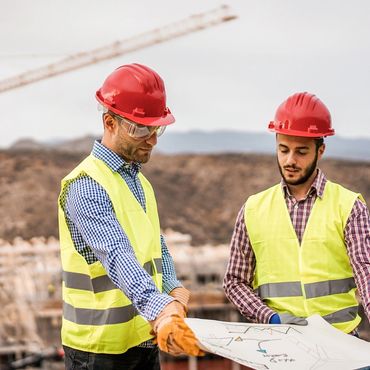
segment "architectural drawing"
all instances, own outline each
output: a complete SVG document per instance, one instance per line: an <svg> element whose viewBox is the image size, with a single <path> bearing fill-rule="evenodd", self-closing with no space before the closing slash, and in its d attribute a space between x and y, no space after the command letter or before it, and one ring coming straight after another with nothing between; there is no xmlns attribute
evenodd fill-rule
<svg viewBox="0 0 370 370"><path fill-rule="evenodd" d="M254 369L293 369L322 370L331 369L340 370L353 369L370 365L370 343L361 340L341 332L334 328L317 315L308 318L309 326L283 325L271 325L223 322L213 320L185 319L195 333L202 346L210 352L233 360Z"/></svg>

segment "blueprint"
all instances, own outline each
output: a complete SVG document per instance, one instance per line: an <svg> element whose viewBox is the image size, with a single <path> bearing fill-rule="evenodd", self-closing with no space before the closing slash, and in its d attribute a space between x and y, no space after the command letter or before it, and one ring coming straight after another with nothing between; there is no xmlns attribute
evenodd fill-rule
<svg viewBox="0 0 370 370"><path fill-rule="evenodd" d="M370 343L344 333L334 328L318 315L307 318L309 324L307 326L287 325L256 324L229 322L188 318L186 320L204 349L210 352L232 360L253 369L336 370L343 370L356 369L370 365Z"/></svg>

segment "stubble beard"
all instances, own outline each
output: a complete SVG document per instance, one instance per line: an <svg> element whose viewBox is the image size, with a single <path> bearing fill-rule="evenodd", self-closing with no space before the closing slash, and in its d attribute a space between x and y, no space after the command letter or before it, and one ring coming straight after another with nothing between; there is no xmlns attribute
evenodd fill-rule
<svg viewBox="0 0 370 370"><path fill-rule="evenodd" d="M147 163L149 160L151 155L151 151L147 152L143 154L138 153L138 150L136 146L126 144L126 145L120 147L120 155L125 161L132 162Z"/></svg>
<svg viewBox="0 0 370 370"><path fill-rule="evenodd" d="M284 180L288 185L299 185L303 184L308 181L308 180L314 172L317 166L318 156L318 152L316 151L315 157L311 163L306 169L301 177L296 180L292 180L288 179L284 176L284 173L282 168L280 164L278 160L278 165L280 173ZM298 167L292 166L284 166L286 167L294 169L298 169Z"/></svg>

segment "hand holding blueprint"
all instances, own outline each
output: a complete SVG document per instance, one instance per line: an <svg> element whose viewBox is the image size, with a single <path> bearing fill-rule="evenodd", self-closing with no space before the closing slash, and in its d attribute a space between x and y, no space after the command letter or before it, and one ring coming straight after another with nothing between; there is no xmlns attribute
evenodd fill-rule
<svg viewBox="0 0 370 370"><path fill-rule="evenodd" d="M317 314L308 318L308 326L259 324L240 323L188 318L186 322L191 327L202 346L210 352L227 358L254 369L335 370L342 370L357 369L361 367L370 366L370 343L344 333L334 328Z"/></svg>

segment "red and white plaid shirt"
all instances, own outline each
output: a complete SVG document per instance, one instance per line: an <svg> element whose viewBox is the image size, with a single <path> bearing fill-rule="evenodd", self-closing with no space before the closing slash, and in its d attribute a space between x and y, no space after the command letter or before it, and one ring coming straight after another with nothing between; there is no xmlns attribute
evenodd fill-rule
<svg viewBox="0 0 370 370"><path fill-rule="evenodd" d="M253 290L252 284L256 262L248 235L244 218L244 204L238 215L232 237L231 244L230 258L224 280L224 288L227 297L239 310L246 318L253 322L268 323L271 317L275 312L269 308ZM354 274L354 278L357 286L366 315L370 319L370 215L367 206L361 201L357 199L352 209L345 228L344 235L347 251ZM299 241L301 241L312 207L317 197L322 197L327 180L322 171L318 170L318 173L305 199L298 201L290 194L288 186L282 179L281 183L290 217Z"/></svg>

